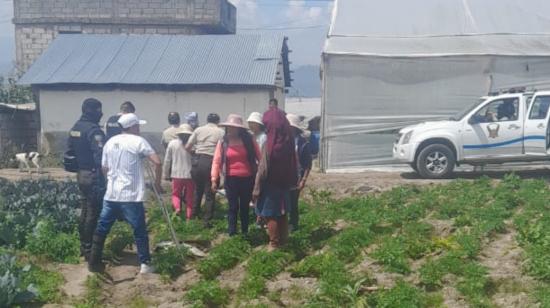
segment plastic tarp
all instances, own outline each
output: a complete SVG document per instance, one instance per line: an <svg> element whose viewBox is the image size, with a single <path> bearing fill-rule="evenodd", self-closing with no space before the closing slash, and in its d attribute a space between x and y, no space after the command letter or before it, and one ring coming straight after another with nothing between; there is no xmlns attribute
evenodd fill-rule
<svg viewBox="0 0 550 308"><path fill-rule="evenodd" d="M324 170L361 168L386 163L392 163L392 146L398 130L405 126L431 120L446 119L463 109L479 101L480 97L498 89L525 86L550 89L550 35L546 33L550 31L550 1L526 0L424 0L420 1L400 0L377 1L357 0L337 0L331 29L325 45L323 61L323 146L321 163Z"/></svg>

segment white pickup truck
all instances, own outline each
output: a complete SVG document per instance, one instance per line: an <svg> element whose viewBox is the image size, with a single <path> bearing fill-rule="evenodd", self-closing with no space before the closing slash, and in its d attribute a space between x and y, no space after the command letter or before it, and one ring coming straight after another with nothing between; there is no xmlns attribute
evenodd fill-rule
<svg viewBox="0 0 550 308"><path fill-rule="evenodd" d="M526 162L550 160L549 146L550 140L549 120L550 92L535 92L533 93L516 93L487 97L448 120L428 122L406 127L401 130L393 148L393 157L399 161L410 164L412 168L424 178L431 178L435 179L449 177L457 165L466 164L476 166L488 164L499 164L511 162Z"/></svg>

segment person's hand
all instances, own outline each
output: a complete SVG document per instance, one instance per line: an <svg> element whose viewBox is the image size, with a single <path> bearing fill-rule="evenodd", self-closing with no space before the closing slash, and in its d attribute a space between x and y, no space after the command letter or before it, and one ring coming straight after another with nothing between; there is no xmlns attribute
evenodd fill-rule
<svg viewBox="0 0 550 308"><path fill-rule="evenodd" d="M218 189L218 186L216 182L212 182L211 188L212 192L216 193Z"/></svg>

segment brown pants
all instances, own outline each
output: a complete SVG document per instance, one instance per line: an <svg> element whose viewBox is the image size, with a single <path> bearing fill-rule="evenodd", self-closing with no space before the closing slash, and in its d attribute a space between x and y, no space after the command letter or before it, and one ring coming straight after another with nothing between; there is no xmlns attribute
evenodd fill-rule
<svg viewBox="0 0 550 308"><path fill-rule="evenodd" d="M288 225L287 214L277 217L266 217L268 233L269 236L270 246L277 248L281 246L286 244L288 239Z"/></svg>

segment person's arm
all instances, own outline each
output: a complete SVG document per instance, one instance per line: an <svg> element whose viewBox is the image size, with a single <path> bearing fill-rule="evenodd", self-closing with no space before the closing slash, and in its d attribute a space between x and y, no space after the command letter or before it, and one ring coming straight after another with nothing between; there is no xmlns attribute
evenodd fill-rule
<svg viewBox="0 0 550 308"><path fill-rule="evenodd" d="M162 167L160 157L155 153L154 153L150 155L149 154L148 158L150 162L154 164L155 170L155 184L156 188L160 193L162 190L161 183L162 171Z"/></svg>
<svg viewBox="0 0 550 308"><path fill-rule="evenodd" d="M211 171L211 179L212 191L216 191L218 188L218 181L220 177L220 173L222 166L221 167L222 161L222 143L223 142L219 141L216 147L213 159Z"/></svg>
<svg viewBox="0 0 550 308"><path fill-rule="evenodd" d="M141 157L147 157L150 162L153 163L155 171L155 175L154 184L159 193L163 191L161 186L162 170L162 165L160 157L156 153L149 143L142 137L140 142L138 151Z"/></svg>
<svg viewBox="0 0 550 308"><path fill-rule="evenodd" d="M163 167L163 175L165 180L170 181L172 176L171 177L172 161L172 156L173 150L169 143L169 145L165 155Z"/></svg>
<svg viewBox="0 0 550 308"><path fill-rule="evenodd" d="M185 148L188 152L193 153L193 148L197 141L196 130L190 137L185 147Z"/></svg>

